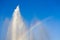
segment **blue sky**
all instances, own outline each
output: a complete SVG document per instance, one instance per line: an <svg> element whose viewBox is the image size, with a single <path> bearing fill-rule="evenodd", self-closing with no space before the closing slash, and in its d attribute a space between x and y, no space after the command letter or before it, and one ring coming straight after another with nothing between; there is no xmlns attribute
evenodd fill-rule
<svg viewBox="0 0 60 40"><path fill-rule="evenodd" d="M34 16L36 16L40 19L42 19L49 16L54 16L58 17L60 14L60 1L58 0L0 0L0 17L4 17L3 18L7 17L11 18L11 16L13 12L17 5L21 6L20 7L21 12L24 17L24 18L29 19L30 19ZM27 18L27 16L28 16L28 17Z"/></svg>
<svg viewBox="0 0 60 40"><path fill-rule="evenodd" d="M59 31L56 33L59 34L60 31L57 29L60 28L60 25L59 24L60 24L60 0L0 0L0 33L2 29L2 24L5 19L5 18L9 18L10 19L12 17L12 14L17 5L19 5L20 6L20 10L23 17L26 20L30 23L31 21L34 17L37 17L39 20L44 20L45 18L51 17L52 15L53 19L50 20L50 21L47 22L44 22L45 24L48 25L48 28L52 28L52 31L55 28L56 28L55 31ZM54 25L56 25L55 27ZM49 27L50 25L51 27ZM54 32L53 34L55 34ZM53 24L56 23L56 24ZM51 23L50 22L51 21ZM1 35L1 33L0 34ZM52 24L51 24L52 23ZM53 26L52 25L53 25ZM58 38L57 38L58 39Z"/></svg>

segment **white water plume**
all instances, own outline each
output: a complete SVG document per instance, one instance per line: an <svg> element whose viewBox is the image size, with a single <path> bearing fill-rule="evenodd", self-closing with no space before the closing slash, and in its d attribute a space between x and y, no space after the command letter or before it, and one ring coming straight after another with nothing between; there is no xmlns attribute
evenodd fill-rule
<svg viewBox="0 0 60 40"><path fill-rule="evenodd" d="M43 26L42 26L42 23L39 21L36 22L36 24L33 25L31 25L31 28L28 31L26 27L26 24L24 22L20 12L20 13L19 6L17 6L17 8L14 10L14 13L13 13L11 21L10 20L9 27L8 27L7 37L6 40L45 40L45 36L44 36L45 34L44 35L42 31L46 32L43 29L43 28L42 28ZM41 31L41 32L40 31ZM41 32L42 32L42 33ZM41 34L41 35L40 35ZM38 35L38 36L37 35ZM37 37L36 36L37 36Z"/></svg>
<svg viewBox="0 0 60 40"><path fill-rule="evenodd" d="M19 7L18 5L14 12L11 20L10 25L8 29L7 36L7 40L24 40L22 39L27 40L27 36L23 37L25 36L23 36L27 30L24 22L20 13Z"/></svg>

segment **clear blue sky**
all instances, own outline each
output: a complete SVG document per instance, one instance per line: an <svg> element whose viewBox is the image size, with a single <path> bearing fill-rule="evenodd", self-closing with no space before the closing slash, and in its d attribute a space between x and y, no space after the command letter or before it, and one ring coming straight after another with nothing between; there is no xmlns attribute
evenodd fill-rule
<svg viewBox="0 0 60 40"><path fill-rule="evenodd" d="M17 5L21 6L20 7L21 12L24 17L25 18L29 20L30 19L34 16L32 15L39 17L37 18L42 19L49 16L54 16L58 17L60 14L60 1L58 0L0 0L0 17L3 17L4 20L5 17L9 17L10 18L13 12ZM27 18L27 16L28 16L28 17Z"/></svg>
<svg viewBox="0 0 60 40"><path fill-rule="evenodd" d="M20 7L20 10L22 15L24 18L25 19L29 21L31 21L33 17L34 19L35 15L38 19L42 20L48 17L53 16L54 17L53 21L58 21L57 23L59 24L60 22L59 23L60 17L60 0L0 0L0 33L1 31L2 26L1 26L3 21L6 17L11 18L13 12L17 5L21 6ZM56 27L59 28L59 26ZM52 23L55 24L53 22ZM53 24L51 24L51 25L52 25ZM56 29L56 31L57 31L57 30Z"/></svg>

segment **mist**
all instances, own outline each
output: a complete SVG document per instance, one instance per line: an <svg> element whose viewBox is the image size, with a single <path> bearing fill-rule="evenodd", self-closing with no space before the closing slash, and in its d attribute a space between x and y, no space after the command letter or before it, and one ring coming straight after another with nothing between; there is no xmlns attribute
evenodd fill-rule
<svg viewBox="0 0 60 40"><path fill-rule="evenodd" d="M57 20L54 19L54 17L49 17L42 20L36 19L36 20L33 19L33 21L31 21L30 28L28 30L26 23L23 18L20 11L19 5L17 6L16 9L15 8L11 19L8 18L5 19L4 23L3 23L3 28L1 33L3 34L1 36L2 36L1 40L57 40L57 39L60 39L59 37L60 37L59 34L55 34L57 32L58 33L59 32L60 33L59 31L57 31L58 29L57 27L59 25L60 26ZM57 35L54 37L54 35ZM53 39L56 38L56 39ZM55 29L57 29L55 30ZM56 21L56 22L55 22ZM54 28L54 29L53 29ZM56 32L55 32L56 31Z"/></svg>

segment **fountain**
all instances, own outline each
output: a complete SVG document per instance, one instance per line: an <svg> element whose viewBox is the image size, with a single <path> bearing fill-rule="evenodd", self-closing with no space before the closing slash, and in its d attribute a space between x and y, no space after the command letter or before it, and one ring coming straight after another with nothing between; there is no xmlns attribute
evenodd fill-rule
<svg viewBox="0 0 60 40"><path fill-rule="evenodd" d="M26 27L26 26L22 18L19 8L19 6L17 6L17 7L14 11L12 18L9 25L7 35L7 39L5 40L46 40L44 39L49 40L45 37L48 37L46 33L45 35L45 31L42 27L42 23L40 21L36 21L38 22L32 26L28 31Z"/></svg>
<svg viewBox="0 0 60 40"><path fill-rule="evenodd" d="M11 21L9 25L10 25L8 28L7 36L7 40L24 40L22 39L27 40L27 37L25 36L25 39L24 36L25 35L27 35L25 34L27 30L24 22L21 15L19 8L19 6L17 6L17 7L14 11Z"/></svg>

